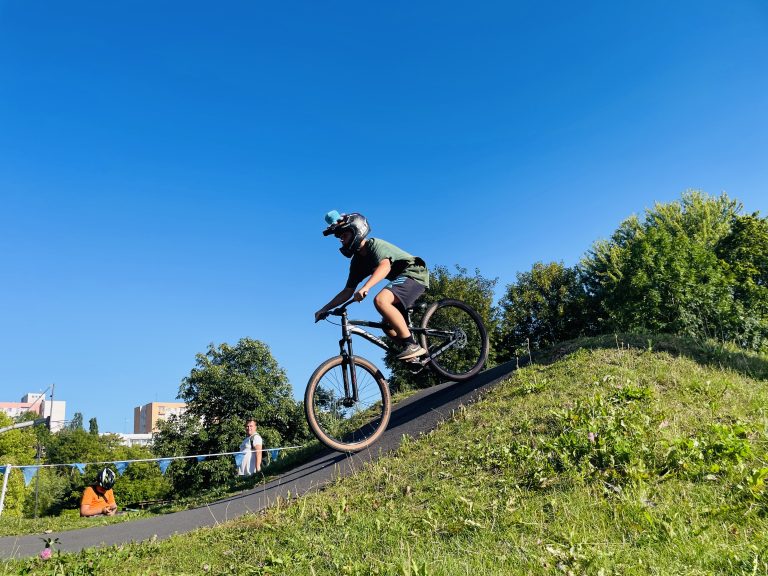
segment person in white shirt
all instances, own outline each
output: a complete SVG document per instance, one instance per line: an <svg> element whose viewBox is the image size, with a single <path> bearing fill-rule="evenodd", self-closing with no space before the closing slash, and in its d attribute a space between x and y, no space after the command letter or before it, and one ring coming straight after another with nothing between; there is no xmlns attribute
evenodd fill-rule
<svg viewBox="0 0 768 576"><path fill-rule="evenodd" d="M256 431L257 427L254 419L249 419L246 423L246 432L248 435L243 441L240 446L240 451L244 453L242 460L238 468L238 475L244 476L253 474L261 471L262 453L262 438Z"/></svg>

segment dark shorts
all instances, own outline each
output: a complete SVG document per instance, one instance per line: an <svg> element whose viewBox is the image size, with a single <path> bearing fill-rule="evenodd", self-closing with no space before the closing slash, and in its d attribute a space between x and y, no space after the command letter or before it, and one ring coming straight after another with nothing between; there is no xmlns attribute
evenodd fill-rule
<svg viewBox="0 0 768 576"><path fill-rule="evenodd" d="M393 293L398 301L403 311L412 307L416 301L425 291L425 287L414 279L403 276L399 276L384 287Z"/></svg>

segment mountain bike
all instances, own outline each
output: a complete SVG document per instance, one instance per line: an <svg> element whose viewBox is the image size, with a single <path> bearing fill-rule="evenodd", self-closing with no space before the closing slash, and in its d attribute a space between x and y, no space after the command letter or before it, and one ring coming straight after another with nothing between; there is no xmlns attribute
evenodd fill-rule
<svg viewBox="0 0 768 576"><path fill-rule="evenodd" d="M390 328L389 323L348 319L347 307L355 300L350 300L327 315L341 317L340 353L322 363L313 373L306 388L304 400L305 413L309 426L318 439L329 448L344 452L356 452L368 447L378 439L387 427L391 413L391 398L388 383L379 369L370 361L353 353L352 336L357 335L385 350L390 350L390 344L363 329L365 327L386 330ZM412 325L411 318L414 309L406 310L405 317L409 329L427 351L423 356L405 361L412 372L417 373L427 367L443 378L457 382L465 381L478 374L487 359L489 348L488 334L480 315L472 308L460 300L444 299L426 306L419 326Z"/></svg>

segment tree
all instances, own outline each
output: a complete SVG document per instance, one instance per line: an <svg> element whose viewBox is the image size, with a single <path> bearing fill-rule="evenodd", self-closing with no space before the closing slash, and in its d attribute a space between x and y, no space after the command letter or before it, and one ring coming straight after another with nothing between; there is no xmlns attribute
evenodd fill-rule
<svg viewBox="0 0 768 576"><path fill-rule="evenodd" d="M82 427L74 429L70 426L50 436L45 442L47 463L60 464L99 462L111 460L114 445L99 437L86 432ZM49 490L55 493L44 497L42 508L44 513L55 514L64 509L76 508L85 485L93 479L100 467L96 465L86 466L84 474L67 467L57 468L47 473L43 484L45 493Z"/></svg>
<svg viewBox="0 0 768 576"><path fill-rule="evenodd" d="M494 289L498 279L485 279L477 268L472 276L466 269L456 265L456 273L452 274L445 266L437 266L430 272L430 287L420 299L423 309L415 309L411 321L418 326L424 311L431 303L447 298L461 300L476 310L482 318L491 339L491 344L487 364L492 367L496 362L495 339L498 323L498 311L493 304ZM393 390L402 390L427 387L438 382L438 378L430 371L423 371L416 375L409 370L407 364L395 358L399 350L390 349L385 356L385 363L391 371L390 384Z"/></svg>
<svg viewBox="0 0 768 576"><path fill-rule="evenodd" d="M115 499L122 505L128 505L140 502L162 499L166 498L171 490L171 481L163 475L158 466L153 462L134 462L129 465L122 475L118 476L114 489ZM118 445L112 449L110 459L116 460L142 460L154 458L153 452L143 447L129 447ZM119 442L119 437L115 436L114 443Z"/></svg>
<svg viewBox="0 0 768 576"><path fill-rule="evenodd" d="M740 216L741 204L724 195L714 198L698 192L686 192L680 201L656 205L646 212L644 221L632 216L624 222L608 241L597 242L580 265L585 288L599 315L603 330L630 331L643 330L754 343L764 337L765 331L764 292L757 288L764 279L765 221L756 217L748 218Z"/></svg>
<svg viewBox="0 0 768 576"><path fill-rule="evenodd" d="M98 436L99 432L98 426L97 419L98 418L94 417L89 420L89 433L92 435Z"/></svg>
<svg viewBox="0 0 768 576"><path fill-rule="evenodd" d="M715 252L722 261L732 287L736 308L735 317L743 320L742 325L732 327L737 343L744 347L758 349L765 346L768 339L768 218L761 218L757 212L750 215L739 215L734 217L728 234L717 244Z"/></svg>
<svg viewBox="0 0 768 576"><path fill-rule="evenodd" d="M500 303L501 315L500 338L500 359L511 359L517 350L529 343L532 348L542 348L583 334L588 329L588 317L586 313L587 300L577 269L565 267L562 263L554 263L544 264L537 261L529 272L518 273L516 282L507 286L506 292Z"/></svg>
<svg viewBox="0 0 768 576"><path fill-rule="evenodd" d="M39 468L35 482L38 488L37 493L32 486L26 487L21 472L15 471L10 475L5 504L4 514L19 516L23 514L30 516L37 510L43 515L57 514L66 509L77 509L85 485L90 484L104 465L95 462L114 462L120 460L145 459L154 457L150 451L140 448L129 448L122 445L119 436L110 434L102 436L86 432L81 428L77 429L65 428L53 434L44 426L34 426L10 431L0 435L0 464L10 464L15 466L36 464L36 449L38 445L44 447L44 464L61 464L90 463L83 474L69 466ZM114 487L117 499L124 503L162 498L166 496L171 485L162 475L156 464L132 463ZM0 413L0 428L14 423L5 413ZM38 414L28 413L16 420L36 419Z"/></svg>
<svg viewBox="0 0 768 576"><path fill-rule="evenodd" d="M174 415L167 419L158 422L158 432L154 434L152 449L154 453L166 457L214 453L219 451L210 449L207 435L200 419L186 413L179 415ZM212 475L221 475L222 471L219 463L207 461L195 462L190 459L181 459L173 462L167 470L165 475L173 487L175 492L186 493L205 486L205 482L210 479Z"/></svg>
<svg viewBox="0 0 768 576"><path fill-rule="evenodd" d="M67 427L71 430L83 430L83 423L84 421L82 412L75 412L72 419Z"/></svg>
<svg viewBox="0 0 768 576"><path fill-rule="evenodd" d="M109 458L110 447L100 440L100 436L95 436L82 429L64 429L51 435L46 444L47 459L52 463L70 463L103 461Z"/></svg>
<svg viewBox="0 0 768 576"><path fill-rule="evenodd" d="M55 515L65 508L76 508L79 503L79 493L73 506L69 506L71 489L69 476L80 473L54 468L41 468L37 470L35 479L26 492L23 509L25 517Z"/></svg>
<svg viewBox="0 0 768 576"><path fill-rule="evenodd" d="M41 441L46 447L46 464L59 464L88 463L83 473L67 466L41 469L37 474L41 474L39 505L43 514L59 514L63 509L77 509L85 486L91 484L100 470L105 466L104 462L153 458L152 452L143 448L130 448L122 445L120 436L113 434L99 435L80 429L64 429L51 435L42 427L36 428L42 428ZM114 488L116 498L123 504L129 504L137 501L164 498L170 489L170 482L164 478L156 464L150 463L132 463L123 475L119 476ZM28 495L26 509L29 514L34 508L34 499Z"/></svg>
<svg viewBox="0 0 768 576"><path fill-rule="evenodd" d="M9 431L0 434L0 465L25 465L34 464L37 440L33 426ZM21 472L12 470L8 482L3 514L11 516L22 516L25 497L27 492ZM10 426L16 422L4 412L0 412L0 427ZM23 420L36 418L36 414L28 413ZM2 482L2 475L0 475L0 482Z"/></svg>
<svg viewBox="0 0 768 576"><path fill-rule="evenodd" d="M300 405L293 400L291 388L285 373L272 356L266 344L244 337L234 347L225 343L216 348L212 343L206 353L196 355L196 366L182 382L179 389L179 397L188 404L185 415L160 428L155 444L156 450L162 447L186 454L227 452L236 449L244 435L244 424L249 417L256 418L265 446L276 446L306 438L307 430ZM224 481L232 476L232 462L226 458L198 463L180 462L174 464L174 486L186 491Z"/></svg>

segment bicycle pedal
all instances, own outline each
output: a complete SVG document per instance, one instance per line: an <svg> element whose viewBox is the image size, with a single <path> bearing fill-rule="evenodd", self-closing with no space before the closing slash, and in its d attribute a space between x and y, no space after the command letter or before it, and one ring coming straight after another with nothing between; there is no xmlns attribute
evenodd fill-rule
<svg viewBox="0 0 768 576"><path fill-rule="evenodd" d="M424 369L424 365L420 362L419 358L409 359L403 362L407 370L414 375L420 373Z"/></svg>

